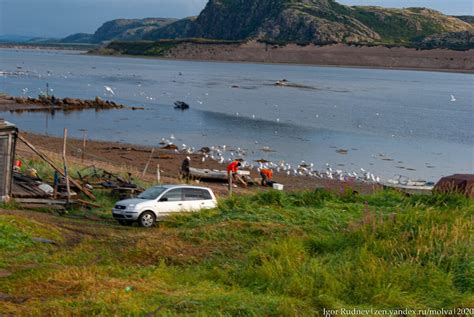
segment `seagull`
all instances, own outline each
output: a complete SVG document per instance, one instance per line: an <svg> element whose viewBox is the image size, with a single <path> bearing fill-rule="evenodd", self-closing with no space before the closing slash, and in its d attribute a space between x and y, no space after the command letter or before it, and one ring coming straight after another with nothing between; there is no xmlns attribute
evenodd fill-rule
<svg viewBox="0 0 474 317"><path fill-rule="evenodd" d="M108 86L104 86L104 89L108 92L113 96L115 95L115 94L114 90L110 87Z"/></svg>
<svg viewBox="0 0 474 317"><path fill-rule="evenodd" d="M455 102L456 100L455 96L451 94L450 96L451 98L451 102Z"/></svg>

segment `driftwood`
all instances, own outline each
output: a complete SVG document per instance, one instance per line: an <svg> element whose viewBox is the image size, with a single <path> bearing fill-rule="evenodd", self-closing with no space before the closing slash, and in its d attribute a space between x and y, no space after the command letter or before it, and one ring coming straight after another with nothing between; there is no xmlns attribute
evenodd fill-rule
<svg viewBox="0 0 474 317"><path fill-rule="evenodd" d="M21 136L19 134L18 139L21 141L26 145L42 159L61 175L66 178L66 176L63 170L62 170L54 164L55 163L44 154L34 147L34 146ZM96 197L88 190L76 181L74 179L70 178L70 182L75 186L88 197L93 200L96 200Z"/></svg>

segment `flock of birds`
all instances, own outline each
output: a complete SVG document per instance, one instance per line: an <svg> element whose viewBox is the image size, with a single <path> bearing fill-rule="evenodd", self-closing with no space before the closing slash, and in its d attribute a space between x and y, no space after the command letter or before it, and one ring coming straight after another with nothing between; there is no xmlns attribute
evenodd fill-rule
<svg viewBox="0 0 474 317"><path fill-rule="evenodd" d="M362 168L358 171L352 171L348 172L338 169L332 168L330 164L326 162L324 170L317 170L314 163L302 161L298 164L291 164L284 161L274 162L261 159L250 162L245 159L247 156L247 151L239 147L235 149L231 149L226 145L220 145L202 148L198 150L194 147L182 143L181 147L174 145L176 138L173 134L168 138L162 138L160 144L165 147L170 146L175 146L174 152L179 153L183 153L187 155L196 154L201 155L201 162L203 163L209 160L222 164L228 164L235 160L241 161L242 167L248 170L255 170L258 172L262 169L270 169L279 174L284 174L288 176L305 177L312 177L320 179L326 179L344 181L357 181L375 183L381 183L381 178L370 172Z"/></svg>
<svg viewBox="0 0 474 317"><path fill-rule="evenodd" d="M287 175L313 177L324 179L331 179L343 181L350 180L354 180L367 182L380 183L381 178L362 168L360 170L347 172L339 169L332 168L329 163L325 163L325 169L321 170L316 169L314 163L308 163L304 161L294 165L284 161L274 162L263 160L254 161L250 163L245 160L247 154L245 150L238 148L234 150L229 149L226 145L214 146L209 148L198 150L183 143L180 148L176 146L175 151L189 154L202 154L202 163L211 160L223 164L227 164L232 161L237 159L241 160L244 168L251 170L271 169L277 173L282 173ZM115 88L105 85L103 87L103 95L107 97L116 97ZM168 138L162 138L160 145L174 145L176 136L172 135ZM145 97L146 100L152 101L156 98L148 96L144 93L140 93L140 96ZM450 94L450 102L456 102L457 100L455 96ZM0 72L0 76L12 75L15 73ZM21 92L25 95L29 93L29 88L24 88ZM202 106L203 100L197 99L196 102ZM73 74L69 72L67 75L62 76L64 79ZM19 75L23 72L20 67L16 75ZM275 122L280 123L280 118L277 118ZM51 76L51 72L47 71L47 76ZM252 114L252 119L256 118L255 114ZM36 74L40 79L42 74ZM234 114L240 116L239 111ZM44 93L41 89L39 93ZM381 115L376 112L376 116ZM316 119L320 116L316 114ZM143 85L138 84L139 88ZM51 88L50 92L54 91ZM255 141L256 145L259 142Z"/></svg>

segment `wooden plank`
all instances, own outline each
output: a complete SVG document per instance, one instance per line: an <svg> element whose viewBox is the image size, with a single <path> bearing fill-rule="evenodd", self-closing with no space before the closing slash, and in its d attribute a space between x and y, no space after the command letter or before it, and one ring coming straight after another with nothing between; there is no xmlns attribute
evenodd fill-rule
<svg viewBox="0 0 474 317"><path fill-rule="evenodd" d="M67 143L67 136L68 132L67 128L64 128L63 148L62 156L63 160L64 169L64 173L66 181L67 198L68 202L69 202L71 198L71 194L70 181L67 163L66 153Z"/></svg>
<svg viewBox="0 0 474 317"><path fill-rule="evenodd" d="M64 200L57 200L47 199L27 198L14 198L15 202L22 204L36 204L55 205L65 205L68 203Z"/></svg>
<svg viewBox="0 0 474 317"><path fill-rule="evenodd" d="M103 207L102 206L98 204L96 204L86 201L80 199L76 199L72 201L72 203L76 203L90 207L99 208Z"/></svg>
<svg viewBox="0 0 474 317"><path fill-rule="evenodd" d="M63 171L58 167L47 156L37 149L29 142L25 139L22 136L18 135L18 139L24 143L26 145L42 159L46 162L55 170L61 175L65 177L64 171ZM93 200L96 200L96 197L88 190L78 183L78 182L71 178L69 181L88 197Z"/></svg>

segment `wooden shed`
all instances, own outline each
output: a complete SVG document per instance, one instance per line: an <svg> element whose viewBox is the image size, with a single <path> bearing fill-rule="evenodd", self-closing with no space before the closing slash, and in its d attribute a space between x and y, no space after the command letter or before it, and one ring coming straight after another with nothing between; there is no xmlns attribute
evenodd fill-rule
<svg viewBox="0 0 474 317"><path fill-rule="evenodd" d="M7 201L11 198L12 184L12 178L14 161L16 142L18 130L15 125L4 120L0 118L0 197L1 201Z"/></svg>

